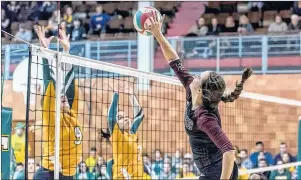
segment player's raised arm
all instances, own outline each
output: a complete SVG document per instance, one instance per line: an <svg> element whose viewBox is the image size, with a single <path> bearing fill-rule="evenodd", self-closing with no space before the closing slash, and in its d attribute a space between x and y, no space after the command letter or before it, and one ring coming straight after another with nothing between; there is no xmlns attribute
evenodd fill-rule
<svg viewBox="0 0 301 180"><path fill-rule="evenodd" d="M138 129L144 118L144 114L143 110L138 101L134 93L132 88L131 88L127 85L119 85L119 91L124 93L129 94L130 101L132 105L134 113L134 118L130 132L134 134L136 133Z"/></svg>
<svg viewBox="0 0 301 180"><path fill-rule="evenodd" d="M191 82L192 82L193 78L189 73L187 69L183 67L182 63L179 59L179 57L175 50L172 46L164 36L161 31L162 24L164 20L165 14L160 22L159 20L158 22L157 16L153 16L156 18L150 17L151 21L151 25L147 28L153 35L157 40L160 45L165 58L169 63L171 68L172 68L179 79L185 88L187 89L187 88Z"/></svg>
<svg viewBox="0 0 301 180"><path fill-rule="evenodd" d="M112 134L114 127L117 122L117 116L118 108L118 104L119 94L115 92L114 91L113 98L111 104L109 108L108 115L108 125L110 133L111 134Z"/></svg>
<svg viewBox="0 0 301 180"><path fill-rule="evenodd" d="M161 21L158 20L156 15L153 17L155 17L156 18L150 17L151 21L151 24L148 28L147 26L147 30L149 30L157 40L160 45L163 52L165 58L168 62L171 61L178 59L180 58L172 46L164 36L161 31L162 24L164 20L165 15L163 15L163 17Z"/></svg>

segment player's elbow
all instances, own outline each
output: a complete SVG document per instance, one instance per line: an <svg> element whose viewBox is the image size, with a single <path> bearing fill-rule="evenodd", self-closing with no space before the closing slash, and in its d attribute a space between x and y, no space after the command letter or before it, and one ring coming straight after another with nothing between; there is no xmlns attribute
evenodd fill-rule
<svg viewBox="0 0 301 180"><path fill-rule="evenodd" d="M227 150L229 151L225 151L223 154L223 158L224 158L230 161L235 161L235 151L233 150Z"/></svg>

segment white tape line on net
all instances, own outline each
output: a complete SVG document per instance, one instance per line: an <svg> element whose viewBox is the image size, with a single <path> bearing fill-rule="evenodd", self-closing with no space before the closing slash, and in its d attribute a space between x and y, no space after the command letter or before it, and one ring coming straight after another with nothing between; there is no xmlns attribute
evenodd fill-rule
<svg viewBox="0 0 301 180"><path fill-rule="evenodd" d="M176 78L155 73L142 71L136 69L104 62L99 61L86 58L72 55L63 53L59 53L62 55L61 61L65 63L72 64L79 66L95 69L106 71L139 78L144 78L150 80L172 84L177 85L181 85L180 81ZM295 100L266 95L254 93L243 91L240 97L256 100L268 102L288 105L301 107L301 101L297 101ZM37 48L37 54L42 55L45 51L48 57L55 57L56 51L51 50L42 48Z"/></svg>
<svg viewBox="0 0 301 180"><path fill-rule="evenodd" d="M292 167L299 166L301 165L301 162L295 162L293 163L289 163L281 165L270 166L268 167L260 168L245 170L239 170L239 175L250 174L266 172L267 171L271 171L281 169L288 168ZM194 177L196 178L180 178L183 179L198 179L198 177Z"/></svg>
<svg viewBox="0 0 301 180"><path fill-rule="evenodd" d="M285 164L272 166L260 168L250 169L243 171L239 171L239 173L240 175L245 174L251 174L263 172L276 170L281 169L288 168L292 167L299 166L301 165L301 161L299 162L289 163Z"/></svg>

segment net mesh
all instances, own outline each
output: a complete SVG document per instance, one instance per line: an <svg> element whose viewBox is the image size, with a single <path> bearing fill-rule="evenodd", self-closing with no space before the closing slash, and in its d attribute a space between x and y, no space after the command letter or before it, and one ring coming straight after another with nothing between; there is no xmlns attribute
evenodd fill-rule
<svg viewBox="0 0 301 180"><path fill-rule="evenodd" d="M55 139L59 136L55 133L55 96L55 88L61 88L60 101L61 108L60 129L60 176L72 176L76 179L119 178L142 179L159 179L192 178L200 175L193 161L188 138L184 130L185 90L175 78L149 73L65 54L60 54L62 78L58 87L56 83L56 53L46 49L33 48L32 65L37 67L37 72L41 71L44 73L31 74L31 82L43 82L39 87L44 90L35 90L31 92L30 96L35 98L35 104L30 106L30 123L28 163L32 163L27 172L30 179L40 171L53 170L55 159ZM233 103L221 103L219 107L223 129L237 149L247 149L249 154L255 151L255 143L260 140L265 144L265 151L277 155L280 142L286 142L291 154L295 155L297 151L298 116L301 112L300 102L290 102L276 103L270 96L264 100L257 98L251 98L251 94L245 93ZM237 163L241 166L239 160L239 153L237 153ZM254 164L251 168L255 167L259 164ZM242 169L240 172L247 172Z"/></svg>

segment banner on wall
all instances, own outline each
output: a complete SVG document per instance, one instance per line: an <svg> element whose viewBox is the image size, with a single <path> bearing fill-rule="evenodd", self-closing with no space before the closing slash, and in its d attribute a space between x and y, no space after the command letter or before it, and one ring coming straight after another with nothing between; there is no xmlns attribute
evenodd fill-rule
<svg viewBox="0 0 301 180"><path fill-rule="evenodd" d="M10 175L11 173L10 169L11 155L11 140L12 120L12 108L2 107L1 112L1 136L1 157L2 157L1 161L2 166L1 167L1 179L11 179Z"/></svg>

